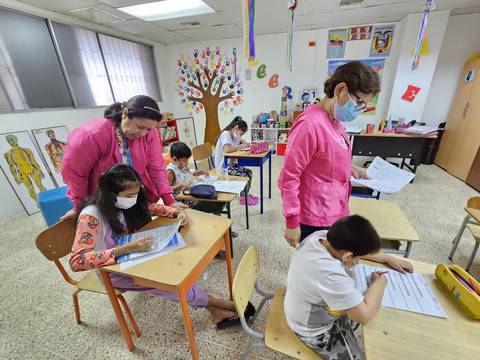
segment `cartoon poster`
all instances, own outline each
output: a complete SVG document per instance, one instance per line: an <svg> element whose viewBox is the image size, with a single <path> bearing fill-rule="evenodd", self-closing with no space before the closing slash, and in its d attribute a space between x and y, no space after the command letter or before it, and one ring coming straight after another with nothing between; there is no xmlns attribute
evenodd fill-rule
<svg viewBox="0 0 480 360"><path fill-rule="evenodd" d="M330 60L328 63L328 78L339 66L343 65L352 61L360 61L370 66L379 76L381 81L385 62L385 59L365 59L361 60ZM367 105L366 109L362 115L376 115L376 108L378 100L378 93Z"/></svg>
<svg viewBox="0 0 480 360"><path fill-rule="evenodd" d="M347 37L347 29L338 29L336 30L330 30L328 35L327 54L327 59L338 58L343 58L345 54L345 49Z"/></svg>
<svg viewBox="0 0 480 360"><path fill-rule="evenodd" d="M55 188L54 183L37 150L32 140L27 131L20 132L8 133L0 134L0 166L20 201L29 215L31 215L39 211L37 193Z"/></svg>
<svg viewBox="0 0 480 360"><path fill-rule="evenodd" d="M348 41L361 40L368 40L370 39L372 34L373 26L357 26L359 27L354 27L348 28Z"/></svg>
<svg viewBox="0 0 480 360"><path fill-rule="evenodd" d="M376 26L373 31L370 53L370 57L386 57L390 55L391 50L394 32L394 25L387 26Z"/></svg>
<svg viewBox="0 0 480 360"><path fill-rule="evenodd" d="M197 146L196 131L195 132L194 117L186 117L184 118L180 118L176 119L178 129L178 133L179 141L184 143L191 149Z"/></svg>
<svg viewBox="0 0 480 360"><path fill-rule="evenodd" d="M68 131L67 126L59 126L57 127L52 127L32 130L32 134L49 169L54 178L55 181L58 186L65 186L61 174L61 167L63 158L67 143Z"/></svg>

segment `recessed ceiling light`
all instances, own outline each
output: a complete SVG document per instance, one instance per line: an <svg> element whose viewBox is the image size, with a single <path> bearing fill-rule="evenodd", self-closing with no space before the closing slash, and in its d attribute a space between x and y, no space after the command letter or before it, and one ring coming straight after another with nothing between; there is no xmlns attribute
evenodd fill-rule
<svg viewBox="0 0 480 360"><path fill-rule="evenodd" d="M118 10L147 21L154 21L191 16L212 13L216 11L201 0L163 0L165 1L160 1L132 6L118 8Z"/></svg>

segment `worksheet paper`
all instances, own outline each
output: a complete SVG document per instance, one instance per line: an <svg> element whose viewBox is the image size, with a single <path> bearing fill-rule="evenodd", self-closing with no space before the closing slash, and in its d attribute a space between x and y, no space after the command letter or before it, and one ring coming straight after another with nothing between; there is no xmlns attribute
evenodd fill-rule
<svg viewBox="0 0 480 360"><path fill-rule="evenodd" d="M213 185L217 192L240 194L244 189L248 181L240 181L218 180L218 177L214 176L207 176L209 177L200 178L192 184L192 186L200 184L206 184Z"/></svg>
<svg viewBox="0 0 480 360"><path fill-rule="evenodd" d="M352 185L359 184L380 192L391 194L399 191L415 177L415 174L401 169L393 165L379 157L375 157L372 163L367 169L367 174L370 179L359 179L351 178Z"/></svg>
<svg viewBox="0 0 480 360"><path fill-rule="evenodd" d="M116 260L120 263L139 258L149 255L165 251L166 250L172 251L178 248L179 241L174 239L175 236L178 232L180 226L180 222L176 222L176 223L140 232L121 236L119 240L119 245L123 245L141 238L152 237L153 241L152 249L147 251L139 252L132 252L121 256Z"/></svg>
<svg viewBox="0 0 480 360"><path fill-rule="evenodd" d="M206 184L212 185L218 180L218 176L204 175L202 175L193 181L191 185Z"/></svg>
<svg viewBox="0 0 480 360"><path fill-rule="evenodd" d="M382 306L438 317L447 318L447 317L438 300L427 283L424 277L420 274L402 274L396 271L378 267L374 267L363 264L358 264L353 267L353 274L356 288L363 293L367 290L370 279L373 272L377 272L387 271L387 276L388 280L384 295L382 302Z"/></svg>

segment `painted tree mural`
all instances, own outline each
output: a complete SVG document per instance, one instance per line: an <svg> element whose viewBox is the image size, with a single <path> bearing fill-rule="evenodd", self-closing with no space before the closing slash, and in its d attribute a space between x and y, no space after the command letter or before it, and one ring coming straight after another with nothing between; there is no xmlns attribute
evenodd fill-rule
<svg viewBox="0 0 480 360"><path fill-rule="evenodd" d="M187 57L181 54L177 62L177 76L176 78L177 90L182 102L193 114L197 114L204 110L206 121L204 141L213 144L220 133L219 118L219 112L225 115L233 112L235 108L243 102L244 91L242 82L238 80L236 59L223 51L218 47L212 48L206 47L203 51L195 50L191 55Z"/></svg>

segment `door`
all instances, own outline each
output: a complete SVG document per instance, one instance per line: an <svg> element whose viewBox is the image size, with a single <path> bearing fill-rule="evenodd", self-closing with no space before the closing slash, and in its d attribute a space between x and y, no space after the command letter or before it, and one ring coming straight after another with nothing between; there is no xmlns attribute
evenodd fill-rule
<svg viewBox="0 0 480 360"><path fill-rule="evenodd" d="M471 186L475 188L476 190L480 191L480 147L477 152L476 156L471 168L470 169L467 179L467 183Z"/></svg>
<svg viewBox="0 0 480 360"><path fill-rule="evenodd" d="M479 80L480 59L476 59L467 62L464 67L458 83L454 99L451 106L443 136L435 159L435 163L449 172L452 166L457 160L455 157L457 142L459 139L464 119L464 115L468 114L470 104L469 100L473 91L474 86Z"/></svg>

